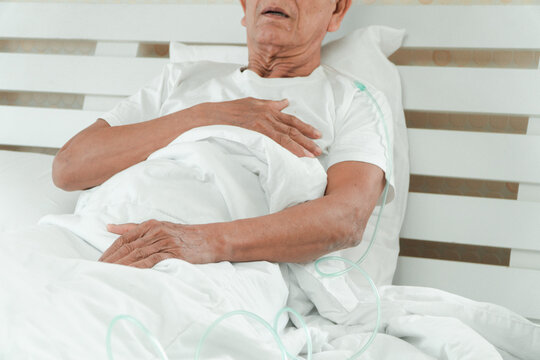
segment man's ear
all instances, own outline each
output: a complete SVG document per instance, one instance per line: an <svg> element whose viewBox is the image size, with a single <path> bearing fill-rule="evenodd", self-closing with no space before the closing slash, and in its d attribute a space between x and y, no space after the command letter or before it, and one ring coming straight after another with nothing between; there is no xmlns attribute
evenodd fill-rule
<svg viewBox="0 0 540 360"><path fill-rule="evenodd" d="M246 27L246 0L240 0L240 2L242 6L244 13L244 15L241 20L241 25L245 27Z"/></svg>
<svg viewBox="0 0 540 360"><path fill-rule="evenodd" d="M342 21L346 13L349 9L352 3L352 0L336 0L336 6L333 14L328 25L327 32L333 32L339 30ZM239 1L243 2L246 0L241 0Z"/></svg>

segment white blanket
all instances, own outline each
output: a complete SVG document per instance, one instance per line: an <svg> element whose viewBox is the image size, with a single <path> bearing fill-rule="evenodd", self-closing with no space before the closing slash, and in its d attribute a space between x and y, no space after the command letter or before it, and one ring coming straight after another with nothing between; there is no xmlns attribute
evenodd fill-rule
<svg viewBox="0 0 540 360"><path fill-rule="evenodd" d="M82 195L74 215L48 216L36 227L23 232L0 235L0 288L1 294L0 359L106 359L105 336L110 321L118 314L129 314L140 320L158 339L171 359L193 359L197 343L210 324L226 312L242 309L253 312L272 324L275 313L287 304L305 314L314 341L315 359L348 359L366 341L374 324L375 309L369 290L354 288L357 302L346 316L321 294L317 285L297 278L303 274L298 265L276 264L264 261L244 263L223 262L215 264L195 265L171 258L145 270L94 261L118 236L105 232L106 223L140 222L151 218L186 223L225 221L271 213L300 202L322 196L326 183L326 175L317 160L297 157L264 136L238 128L218 126L196 129L182 135L167 147L152 154L148 160L119 173L102 185ZM383 315L381 332L362 359L538 359L540 355L540 329L519 316L497 306L479 303L433 289L388 286L381 289ZM221 323L207 340L200 359L280 359L280 353L271 335L259 325L246 318L234 317ZM135 327L119 323L113 337L115 359L153 359L153 347ZM278 329L292 354L306 353L303 331L286 325L288 317L282 316Z"/></svg>
<svg viewBox="0 0 540 360"><path fill-rule="evenodd" d="M326 183L326 173L318 160L311 158L299 158L264 135L238 127L217 125L195 128L181 135L169 145L151 154L148 159L117 174L100 186L84 193L79 199L74 215L49 216L42 219L41 223L54 224L67 228L104 252L118 236L106 231L106 224L138 223L151 219L187 224L199 224L233 220L264 215L278 211L295 204L320 197L324 194Z"/></svg>

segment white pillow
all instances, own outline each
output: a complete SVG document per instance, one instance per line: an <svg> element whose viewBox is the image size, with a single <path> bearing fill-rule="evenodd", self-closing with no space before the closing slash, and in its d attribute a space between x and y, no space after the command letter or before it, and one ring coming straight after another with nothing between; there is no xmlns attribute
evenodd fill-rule
<svg viewBox="0 0 540 360"><path fill-rule="evenodd" d="M59 189L52 183L52 162L54 157L50 155L9 151L0 151L0 233L7 231L15 231L36 224L41 217L47 214L73 213L79 192L67 192Z"/></svg>
<svg viewBox="0 0 540 360"><path fill-rule="evenodd" d="M374 245L362 266L378 286L391 284L397 263L399 248L399 234L405 213L409 182L409 169L408 142L402 103L401 83L397 67L386 58L401 46L405 33L404 29L396 29L384 26L370 26L355 31L322 47L321 62L353 78L379 89L385 94L393 114L393 137L394 173L396 189L395 199L384 208ZM337 322L345 321L347 315L358 302L353 296L356 287L365 288L366 282L360 274L353 270L339 278L321 278L308 266L296 266L294 271L302 288L307 291L321 314ZM190 46L172 41L170 45L170 62L198 61L203 60L247 64L247 48L236 46ZM355 261L363 254L371 238L377 216L372 215L369 221L361 243L356 247L332 253Z"/></svg>

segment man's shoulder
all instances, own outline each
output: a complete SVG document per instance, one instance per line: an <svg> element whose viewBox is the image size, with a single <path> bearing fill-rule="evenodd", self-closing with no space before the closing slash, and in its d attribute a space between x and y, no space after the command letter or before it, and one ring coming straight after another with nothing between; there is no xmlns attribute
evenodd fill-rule
<svg viewBox="0 0 540 360"><path fill-rule="evenodd" d="M343 98L363 97L363 93L369 92L373 97L378 98L382 97L386 100L385 94L372 84L365 79L360 78L356 78L349 74L340 71L327 65L323 65L328 80L332 87L334 94L339 94Z"/></svg>
<svg viewBox="0 0 540 360"><path fill-rule="evenodd" d="M350 89L354 88L354 83L355 79L349 75L346 74L326 64L321 64L327 79L333 87L341 87Z"/></svg>
<svg viewBox="0 0 540 360"><path fill-rule="evenodd" d="M327 65L322 64L322 66L328 83L332 91L337 113L344 113L351 105L354 96L356 92L356 89L354 83L355 79Z"/></svg>

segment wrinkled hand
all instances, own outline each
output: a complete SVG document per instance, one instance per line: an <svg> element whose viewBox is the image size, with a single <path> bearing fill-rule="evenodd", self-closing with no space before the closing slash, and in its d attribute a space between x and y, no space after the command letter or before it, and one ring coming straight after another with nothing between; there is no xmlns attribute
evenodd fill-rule
<svg viewBox="0 0 540 360"><path fill-rule="evenodd" d="M293 116L282 112L289 104L286 99L280 101L264 100L250 97L231 101L202 103L195 106L198 114L216 124L224 124L242 127L247 129L256 131L269 137L299 157L306 156L313 157L318 156L323 152L311 139L320 138L321 134L317 129Z"/></svg>
<svg viewBox="0 0 540 360"><path fill-rule="evenodd" d="M191 263L207 263L217 261L216 251L211 240L205 238L197 226L192 226L152 220L139 224L108 225L107 230L120 236L103 254L99 261L143 268L150 268L162 260L169 258L182 259Z"/></svg>

